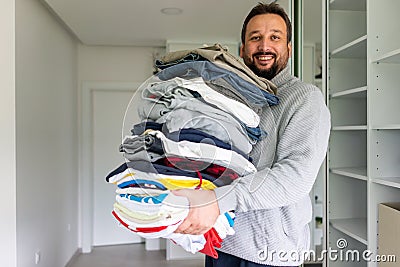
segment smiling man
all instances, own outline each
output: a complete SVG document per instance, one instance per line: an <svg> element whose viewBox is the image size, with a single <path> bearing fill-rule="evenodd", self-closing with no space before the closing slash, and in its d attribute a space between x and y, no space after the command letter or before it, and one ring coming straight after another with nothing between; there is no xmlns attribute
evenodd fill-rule
<svg viewBox="0 0 400 267"><path fill-rule="evenodd" d="M269 13L257 15L250 18L251 12L243 24L247 27L243 27L241 39L242 39L242 44L240 52L240 55L243 59L245 64L257 75L268 79L272 79L281 71L286 67L288 60L291 55L291 24L286 14L277 14Z"/></svg>
<svg viewBox="0 0 400 267"><path fill-rule="evenodd" d="M288 63L291 53L291 23L285 11L278 4L264 4L260 3L251 10L243 23L240 54L247 66L257 75L271 80L277 87L277 95L280 101L278 105L264 108L261 116L260 127L268 132L268 136L256 144L250 154L257 169L257 173L237 179L230 185L220 187L212 191L179 190L174 193L189 198L191 208L188 216L176 231L188 234L202 234L212 227L218 215L230 210L235 211L236 216L234 228L236 234L225 238L218 253L219 259L206 257L206 267L238 266L242 267L269 266L298 266L303 264L305 252L309 249L310 235L308 224L312 217L312 208L309 194L326 153L330 127L330 115L320 90L314 86L303 82L290 74Z"/></svg>

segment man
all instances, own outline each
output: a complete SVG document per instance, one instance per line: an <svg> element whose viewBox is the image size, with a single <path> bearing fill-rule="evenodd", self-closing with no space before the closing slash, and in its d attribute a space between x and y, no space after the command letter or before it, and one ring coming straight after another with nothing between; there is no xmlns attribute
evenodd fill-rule
<svg viewBox="0 0 400 267"><path fill-rule="evenodd" d="M259 76L269 79L278 86L277 95L281 102L276 106L264 108L259 126L266 129L269 135L255 145L251 153L258 171L255 175L250 175L236 180L233 184L208 191L178 190L175 194L188 197L191 207L188 217L178 228L177 232L191 234L202 234L212 227L218 215L229 210L234 210L236 214L235 227L235 235L224 238L218 260L206 257L206 267L239 266L299 266L304 260L304 252L309 249L310 234L308 226L312 216L311 203L309 195L321 164L325 156L330 128L330 115L319 89L290 75L288 60L291 55L291 23L285 11L277 4L264 4L260 3L250 11L244 22L242 29L240 55L248 67Z"/></svg>

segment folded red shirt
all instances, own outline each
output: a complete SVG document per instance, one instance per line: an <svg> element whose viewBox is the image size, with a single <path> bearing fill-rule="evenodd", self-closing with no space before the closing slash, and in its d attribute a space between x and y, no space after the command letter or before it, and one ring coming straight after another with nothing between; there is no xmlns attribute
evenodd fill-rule
<svg viewBox="0 0 400 267"><path fill-rule="evenodd" d="M192 160L184 158L174 157L167 157L159 160L163 165L184 170L193 171L200 171L209 175L215 178L220 178L225 177L234 180L239 177L237 173L230 169L216 164L205 162Z"/></svg>
<svg viewBox="0 0 400 267"><path fill-rule="evenodd" d="M203 249L199 251L202 253L212 257L216 259L218 258L218 254L216 250L215 251L215 247L220 248L221 246L222 240L214 228L212 228L204 234L204 236L206 240L206 244L205 244Z"/></svg>

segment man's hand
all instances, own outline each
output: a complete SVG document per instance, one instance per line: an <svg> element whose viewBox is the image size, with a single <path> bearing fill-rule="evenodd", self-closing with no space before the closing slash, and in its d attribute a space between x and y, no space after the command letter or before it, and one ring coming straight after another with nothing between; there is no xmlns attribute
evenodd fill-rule
<svg viewBox="0 0 400 267"><path fill-rule="evenodd" d="M213 190L204 190L184 189L172 191L172 193L178 196L183 196L188 198L190 205L190 209L188 215L181 225L176 229L175 233L198 235L206 233L210 229L212 228L216 220L220 213L215 193Z"/></svg>

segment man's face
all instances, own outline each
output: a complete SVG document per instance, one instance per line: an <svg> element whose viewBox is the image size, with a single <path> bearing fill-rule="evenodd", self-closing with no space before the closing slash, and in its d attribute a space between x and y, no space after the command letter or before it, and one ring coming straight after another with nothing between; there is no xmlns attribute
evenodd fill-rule
<svg viewBox="0 0 400 267"><path fill-rule="evenodd" d="M240 55L243 59L245 64L257 75L267 79L271 79L277 75L280 71L286 67L288 60L291 55L291 43L287 43L287 31L284 19L278 15L274 14L262 14L254 17L247 23L245 38L245 43L241 45L240 51Z"/></svg>

